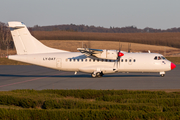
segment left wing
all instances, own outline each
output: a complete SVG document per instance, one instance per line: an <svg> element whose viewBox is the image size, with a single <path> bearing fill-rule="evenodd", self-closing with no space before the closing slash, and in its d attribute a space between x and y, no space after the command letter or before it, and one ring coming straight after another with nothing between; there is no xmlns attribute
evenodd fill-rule
<svg viewBox="0 0 180 120"><path fill-rule="evenodd" d="M105 59L116 60L117 58L117 51L115 50L106 50L98 49L84 48L77 48L77 50L78 50L85 55L87 55L85 56L92 58L90 57L94 58Z"/></svg>

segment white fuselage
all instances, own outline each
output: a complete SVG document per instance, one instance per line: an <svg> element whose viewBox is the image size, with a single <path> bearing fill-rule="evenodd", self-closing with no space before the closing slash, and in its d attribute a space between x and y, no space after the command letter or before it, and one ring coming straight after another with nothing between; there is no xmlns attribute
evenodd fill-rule
<svg viewBox="0 0 180 120"><path fill-rule="evenodd" d="M171 62L166 59L157 60L153 60L155 56L162 56L161 54L153 53L125 53L123 54L125 55L120 58L120 62L115 62L115 60L95 59L91 59L79 52L61 52L57 53L44 53L38 54L18 55L13 55L9 56L9 59L20 61L45 67L46 67L58 70L69 71L73 71L77 72L79 71L89 73L91 73L95 71L101 71L104 73L103 74L119 72L162 72L171 70Z"/></svg>

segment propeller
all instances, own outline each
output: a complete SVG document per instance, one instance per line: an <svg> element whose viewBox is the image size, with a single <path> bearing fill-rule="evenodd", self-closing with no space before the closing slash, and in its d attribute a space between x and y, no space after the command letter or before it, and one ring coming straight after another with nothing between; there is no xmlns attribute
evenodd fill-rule
<svg viewBox="0 0 180 120"><path fill-rule="evenodd" d="M115 63L116 67L117 68L113 70L117 70L118 68L118 61L120 66L120 58L125 55L122 53L121 52L122 44L120 48L120 41L119 43L119 51L117 53L117 58Z"/></svg>

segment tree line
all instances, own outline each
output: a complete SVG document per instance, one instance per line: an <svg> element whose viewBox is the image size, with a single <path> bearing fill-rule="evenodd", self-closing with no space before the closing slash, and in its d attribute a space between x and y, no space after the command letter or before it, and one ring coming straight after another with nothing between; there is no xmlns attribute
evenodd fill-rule
<svg viewBox="0 0 180 120"><path fill-rule="evenodd" d="M120 27L112 27L108 28L100 27L99 25L99 27L84 25L79 25L71 24L69 25L59 25L45 26L41 26L35 25L35 26L30 28L31 30L36 31L57 31L59 30L64 31L85 32L92 32L109 33L149 33L166 32L180 32L180 27L178 28L172 28L164 30L160 29L156 29L147 27L143 29L140 29L135 26L130 26L124 27L118 28Z"/></svg>

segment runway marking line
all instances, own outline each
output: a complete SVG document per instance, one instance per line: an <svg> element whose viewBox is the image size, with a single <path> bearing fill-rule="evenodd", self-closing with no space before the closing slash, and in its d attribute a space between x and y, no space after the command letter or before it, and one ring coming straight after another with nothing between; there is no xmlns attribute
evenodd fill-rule
<svg viewBox="0 0 180 120"><path fill-rule="evenodd" d="M0 86L0 88L3 87L14 85L23 83L37 80L45 78L49 78L47 77L39 77L41 78L37 78L24 81L13 83ZM61 75L59 74L53 74L56 75ZM61 74L62 74L62 73L61 72Z"/></svg>

